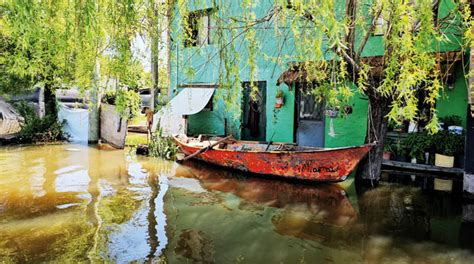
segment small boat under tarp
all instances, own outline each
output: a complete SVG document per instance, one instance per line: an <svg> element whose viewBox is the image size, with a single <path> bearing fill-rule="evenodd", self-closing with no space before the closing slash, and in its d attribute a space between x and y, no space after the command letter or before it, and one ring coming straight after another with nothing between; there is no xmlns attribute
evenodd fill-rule
<svg viewBox="0 0 474 264"><path fill-rule="evenodd" d="M345 180L349 175L375 144L376 143L367 144L359 146L336 148L322 148L299 146L293 144L283 143L273 143L250 141L243 141L213 137L200 136L195 138L184 135L178 135L172 137L185 155L212 164L257 174L278 176L280 177L322 182L336 182Z"/></svg>

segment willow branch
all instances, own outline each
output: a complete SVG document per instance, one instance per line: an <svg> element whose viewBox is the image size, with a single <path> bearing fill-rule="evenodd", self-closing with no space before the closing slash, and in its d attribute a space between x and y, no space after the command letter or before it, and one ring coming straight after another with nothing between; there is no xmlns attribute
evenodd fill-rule
<svg viewBox="0 0 474 264"><path fill-rule="evenodd" d="M382 10L382 6L378 11L376 15L376 16L373 17L371 25L365 35L363 40L362 41L355 58L356 61L359 61L363 51L367 43L370 36L374 30L376 25L376 20L380 17Z"/></svg>

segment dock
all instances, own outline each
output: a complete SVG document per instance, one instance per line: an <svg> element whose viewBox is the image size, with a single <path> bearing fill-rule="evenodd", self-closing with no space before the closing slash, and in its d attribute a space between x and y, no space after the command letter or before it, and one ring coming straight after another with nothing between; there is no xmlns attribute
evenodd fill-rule
<svg viewBox="0 0 474 264"><path fill-rule="evenodd" d="M405 172L411 172L422 175L431 175L431 177L445 179L452 179L456 180L457 179L462 180L464 173L464 169L458 168L447 168L424 164L419 164L389 160L382 161L383 171L390 172L404 171Z"/></svg>

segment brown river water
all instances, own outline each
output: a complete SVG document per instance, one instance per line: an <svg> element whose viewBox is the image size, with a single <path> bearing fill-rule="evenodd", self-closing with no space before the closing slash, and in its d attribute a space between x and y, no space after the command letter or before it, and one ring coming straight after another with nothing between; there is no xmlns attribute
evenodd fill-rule
<svg viewBox="0 0 474 264"><path fill-rule="evenodd" d="M306 184L255 178L193 162L182 165L164 160L136 156L125 150L101 150L94 146L68 145L49 145L45 146L0 147L0 263L75 262L103 262L126 263L133 261L167 263L418 263L474 263L474 224L463 221L463 207L460 199L449 193L426 192L413 184L385 183L370 191L356 192L352 178L341 184L324 185Z"/></svg>

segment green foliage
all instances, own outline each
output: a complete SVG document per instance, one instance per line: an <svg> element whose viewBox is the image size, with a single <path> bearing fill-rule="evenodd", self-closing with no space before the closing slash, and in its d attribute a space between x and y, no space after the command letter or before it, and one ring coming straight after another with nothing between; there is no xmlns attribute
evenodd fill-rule
<svg viewBox="0 0 474 264"><path fill-rule="evenodd" d="M161 135L161 131L158 130L158 131L152 134L150 142L148 146L149 156L163 158L171 160L175 158L178 151L178 148L171 138L163 137Z"/></svg>
<svg viewBox="0 0 474 264"><path fill-rule="evenodd" d="M460 134L451 133L445 130L439 132L433 136L433 148L436 153L448 156L453 156L464 153L464 144L465 138L464 134Z"/></svg>
<svg viewBox="0 0 474 264"><path fill-rule="evenodd" d="M127 116L130 120L134 117L139 113L140 109L140 97L138 93L132 90L123 90L119 89L117 92L116 96L115 103L118 113L122 116Z"/></svg>
<svg viewBox="0 0 474 264"><path fill-rule="evenodd" d="M163 14L164 10L158 1L138 0L117 1L113 0L95 1L91 0L79 1L60 0L56 1L26 0L6 0L0 2L0 92L7 92L18 91L27 89L37 82L43 82L45 87L52 88L66 86L76 86L82 89L96 89L111 79L119 81L123 85L134 88L150 84L150 75L145 74L142 66L132 52L132 45L137 36L153 38L161 34L157 29L158 15Z"/></svg>
<svg viewBox="0 0 474 264"><path fill-rule="evenodd" d="M423 103L430 111L426 128L431 133L438 131L436 102L442 89L445 73L438 68L441 56L435 55L446 50L461 50L466 49L459 36L464 34L464 45L470 45L470 28L473 22L469 14L469 7L465 1L427 0L412 1L400 0L359 1L295 0L275 0L272 5L262 1L240 1L239 12L235 13L235 7L223 0L197 1L175 0L173 9L177 22L172 34L176 44L181 46L189 35L189 26L186 22L189 12L188 8L211 7L218 12L212 13L215 23L214 32L218 39L211 49L200 47L193 49L189 58L187 52L172 54L179 65L190 67L190 61L195 57L206 60L206 64L218 65L218 84L220 88L217 94L225 101L226 112L232 112L236 118L240 116L239 96L241 79L252 81L258 79L258 69L264 65L258 57L275 64L275 68L286 68L294 66L302 73L301 79L311 84L311 94L319 101L323 101L330 107L342 107L354 93L350 84L356 84L359 91L368 98L373 107L383 106L383 116L396 123L419 119L424 112L417 108ZM380 17L384 22L383 36L374 36L374 24ZM206 69L202 68L194 69L185 81L192 81ZM269 39L275 40L275 49L261 49ZM380 62L373 63L367 56L380 56ZM425 102L419 102L419 93L425 94ZM218 57L219 61L210 63L214 57ZM434 3L444 10L440 13ZM381 50L373 49L382 46ZM265 11L262 6L269 7ZM274 34L270 33L274 27ZM289 45L291 50L286 50Z"/></svg>
<svg viewBox="0 0 474 264"><path fill-rule="evenodd" d="M62 126L57 120L56 116L51 114L46 115L44 118L39 118L33 108L25 103L21 103L16 106L18 112L24 119L24 121L21 125L21 130L18 137L19 141L24 143L41 142L52 142L64 139L62 130Z"/></svg>
<svg viewBox="0 0 474 264"><path fill-rule="evenodd" d="M106 92L102 99L102 102L116 106L116 109L120 116L125 117L129 119L132 119L138 115L140 111L140 102L141 100L139 94L133 90L118 89L116 90L110 90Z"/></svg>
<svg viewBox="0 0 474 264"><path fill-rule="evenodd" d="M393 152L396 156L401 157L405 157L407 154L407 149L403 141L404 140L402 140L398 138L393 145Z"/></svg>
<svg viewBox="0 0 474 264"><path fill-rule="evenodd" d="M386 140L384 146L384 152L392 153L394 152L392 143L388 140Z"/></svg>
<svg viewBox="0 0 474 264"><path fill-rule="evenodd" d="M417 132L415 133L409 133L407 139L405 140L405 144L407 145L410 150L408 155L412 158L415 158L419 160L424 160L425 158L424 153L426 152L430 152L431 149L433 144L433 136L428 134L427 132Z"/></svg>
<svg viewBox="0 0 474 264"><path fill-rule="evenodd" d="M128 146L135 147L139 145L146 145L148 142L147 137L145 134L135 133L128 133L126 139L125 145Z"/></svg>
<svg viewBox="0 0 474 264"><path fill-rule="evenodd" d="M450 116L441 117L440 119L440 122L443 123L443 128L444 130L448 130L448 127L451 126L460 126L462 125L462 121L460 117L456 115L452 115Z"/></svg>

